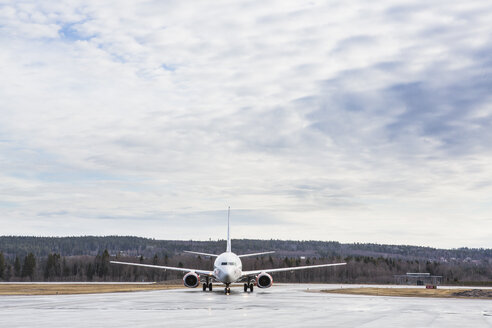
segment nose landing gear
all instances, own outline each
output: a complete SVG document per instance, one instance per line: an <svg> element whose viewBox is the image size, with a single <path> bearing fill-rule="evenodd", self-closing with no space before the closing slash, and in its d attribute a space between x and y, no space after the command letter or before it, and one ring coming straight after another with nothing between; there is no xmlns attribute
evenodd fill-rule
<svg viewBox="0 0 492 328"><path fill-rule="evenodd" d="M228 295L230 294L230 289L229 284L226 284L225 290L225 294Z"/></svg>

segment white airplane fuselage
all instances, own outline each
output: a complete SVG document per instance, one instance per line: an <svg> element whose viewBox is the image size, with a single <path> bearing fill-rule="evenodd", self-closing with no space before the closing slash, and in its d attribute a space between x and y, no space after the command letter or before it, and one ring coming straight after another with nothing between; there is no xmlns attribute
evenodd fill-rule
<svg viewBox="0 0 492 328"><path fill-rule="evenodd" d="M242 277L242 263L239 257L235 254L231 252L224 252L217 257L214 263L214 267L213 274L215 279L225 284L234 283Z"/></svg>

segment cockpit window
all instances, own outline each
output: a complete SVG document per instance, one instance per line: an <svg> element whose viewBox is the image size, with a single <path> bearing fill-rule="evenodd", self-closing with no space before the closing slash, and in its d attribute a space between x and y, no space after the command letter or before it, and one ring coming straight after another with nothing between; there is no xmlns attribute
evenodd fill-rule
<svg viewBox="0 0 492 328"><path fill-rule="evenodd" d="M234 262L222 262L221 265L225 266L226 265L230 265L234 266L237 264Z"/></svg>

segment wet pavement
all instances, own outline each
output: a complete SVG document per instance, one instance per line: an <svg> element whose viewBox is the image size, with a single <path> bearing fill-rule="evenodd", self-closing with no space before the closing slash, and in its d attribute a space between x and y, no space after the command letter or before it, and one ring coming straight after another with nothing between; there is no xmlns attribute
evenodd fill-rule
<svg viewBox="0 0 492 328"><path fill-rule="evenodd" d="M0 296L0 307L1 327L176 327L224 327L270 326L297 327L480 327L492 327L492 300L385 297L332 294L312 292L319 289L340 288L340 285L327 285L300 284L296 285L275 285L271 288L263 290L257 289L252 293L244 293L242 286L232 288L231 295L225 296L223 288L216 285L213 292L202 292L201 288L143 292L79 295L33 296Z"/></svg>

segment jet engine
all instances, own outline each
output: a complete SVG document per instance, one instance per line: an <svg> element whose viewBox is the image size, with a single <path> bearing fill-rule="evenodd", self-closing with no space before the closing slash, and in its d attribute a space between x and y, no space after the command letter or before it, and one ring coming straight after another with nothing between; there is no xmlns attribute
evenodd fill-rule
<svg viewBox="0 0 492 328"><path fill-rule="evenodd" d="M261 273L257 276L256 281L256 283L257 287L262 288L268 288L272 286L273 282L273 278L269 274L265 273Z"/></svg>
<svg viewBox="0 0 492 328"><path fill-rule="evenodd" d="M185 286L191 288L196 288L199 284L200 282L199 275L194 272L189 272L183 277L183 281Z"/></svg>

